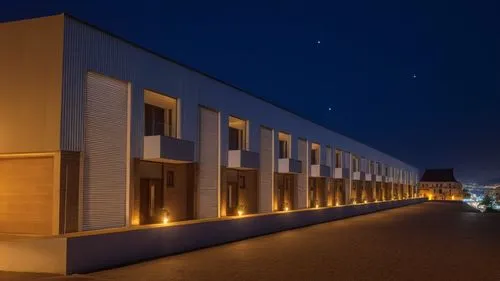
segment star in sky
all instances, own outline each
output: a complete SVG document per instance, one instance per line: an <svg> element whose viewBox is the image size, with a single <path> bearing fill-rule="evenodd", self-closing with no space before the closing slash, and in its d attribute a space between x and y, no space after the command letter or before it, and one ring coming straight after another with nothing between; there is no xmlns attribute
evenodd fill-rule
<svg viewBox="0 0 500 281"><path fill-rule="evenodd" d="M332 111L332 107L328 107L328 111Z"/></svg>
<svg viewBox="0 0 500 281"><path fill-rule="evenodd" d="M317 45L321 44L321 41L319 40L318 39L316 43Z"/></svg>
<svg viewBox="0 0 500 281"><path fill-rule="evenodd" d="M413 74L412 77L414 80L416 78L416 74Z"/></svg>

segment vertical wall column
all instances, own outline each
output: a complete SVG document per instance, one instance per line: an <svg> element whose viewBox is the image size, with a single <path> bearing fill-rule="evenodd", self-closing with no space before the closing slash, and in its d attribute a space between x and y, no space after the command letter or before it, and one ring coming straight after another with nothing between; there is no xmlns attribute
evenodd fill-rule
<svg viewBox="0 0 500 281"><path fill-rule="evenodd" d="M275 139L273 130L265 127L260 127L260 148L259 189L259 213L272 212L274 183L274 171L275 161L274 152L275 148L274 147Z"/></svg>
<svg viewBox="0 0 500 281"><path fill-rule="evenodd" d="M346 181L345 179L346 184L345 191L346 204L350 204L351 203L351 199L352 179L352 170L353 172L352 165L352 157L351 153L342 151L342 155L343 159L345 165L343 167L347 168L349 171L348 173L349 177Z"/></svg>
<svg viewBox="0 0 500 281"><path fill-rule="evenodd" d="M197 217L201 219L205 218L219 217L220 172L220 114L217 112L200 106L200 115L199 154L199 179Z"/></svg>
<svg viewBox="0 0 500 281"><path fill-rule="evenodd" d="M297 209L307 208L308 197L309 169L309 144L307 140L302 139L298 139L297 144L297 151L298 157L297 159L301 161L302 168L302 172L297 176L297 186L296 199Z"/></svg>

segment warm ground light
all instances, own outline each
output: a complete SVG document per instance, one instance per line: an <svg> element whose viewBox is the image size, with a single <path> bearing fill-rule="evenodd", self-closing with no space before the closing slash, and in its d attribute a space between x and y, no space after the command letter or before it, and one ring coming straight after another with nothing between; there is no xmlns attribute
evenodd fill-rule
<svg viewBox="0 0 500 281"><path fill-rule="evenodd" d="M500 259L500 227L498 214L481 214L460 203L429 202L411 206L280 233L156 260L135 265L83 275L65 277L49 275L6 273L0 273L0 280L18 281L31 280L232 280L424 280L499 280L500 270L498 263Z"/></svg>

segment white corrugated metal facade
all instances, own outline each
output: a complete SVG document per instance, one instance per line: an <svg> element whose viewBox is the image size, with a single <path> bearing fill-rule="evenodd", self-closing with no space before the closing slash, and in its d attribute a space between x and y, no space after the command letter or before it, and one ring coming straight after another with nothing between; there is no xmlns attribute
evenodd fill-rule
<svg viewBox="0 0 500 281"><path fill-rule="evenodd" d="M199 163L197 206L198 217L217 217L219 212L218 208L220 177L220 165L227 163L227 116L232 115L249 121L249 146L250 150L261 154L260 184L267 186L272 185L273 174L268 169L277 169L277 146L277 133L283 131L291 135L291 158L303 160L303 177L299 176L299 188L297 204L302 207L307 206L307 179L309 155L308 143L312 140L321 145L322 151L329 145L333 154L336 148L345 152L342 157L347 169L350 164L350 152L371 161L382 163L418 174L417 169L392 157L356 141L334 132L244 92L239 89L171 61L81 22L71 17L65 16L61 127L61 150L74 151L85 151L99 148L88 148L85 117L85 105L87 101L84 94L87 72L99 73L114 81L121 81L120 92L124 87L130 90L130 144L130 158L143 158L144 120L144 89L154 89L155 92L173 97L178 100L181 124L179 129L182 139L195 143L195 162ZM113 179L119 187L121 196L111 198L113 193L102 192L101 202L111 200L120 213L111 215L102 225L119 225L126 216L124 201L126 184L122 176ZM97 211L88 210L88 219L84 222L85 228L101 227L93 219L98 217ZM109 161L124 161L123 150L123 139L111 149L120 150ZM89 180L87 195L91 203L92 185ZM272 130L270 141L267 131L261 130L263 126ZM321 153L321 164L326 164L327 156ZM267 202L260 202L260 209L266 210ZM305 146L299 146L299 139L304 140ZM335 164L335 157L331 156L331 165ZM200 107L201 104L216 111ZM274 156L273 161L263 161ZM120 170L127 169L120 163ZM261 194L260 199L268 199ZM109 216L104 211L101 216Z"/></svg>

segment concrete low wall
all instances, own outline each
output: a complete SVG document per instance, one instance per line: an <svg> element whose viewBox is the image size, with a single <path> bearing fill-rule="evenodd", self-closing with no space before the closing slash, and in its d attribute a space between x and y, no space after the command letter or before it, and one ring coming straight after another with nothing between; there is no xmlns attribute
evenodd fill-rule
<svg viewBox="0 0 500 281"><path fill-rule="evenodd" d="M266 214L230 219L224 219L207 222L195 222L188 224L124 231L94 235L85 235L67 238L67 274L85 273L113 267L125 265L141 261L170 255L253 237L330 221L423 202L427 199L413 199L317 209L311 209L281 213Z"/></svg>

